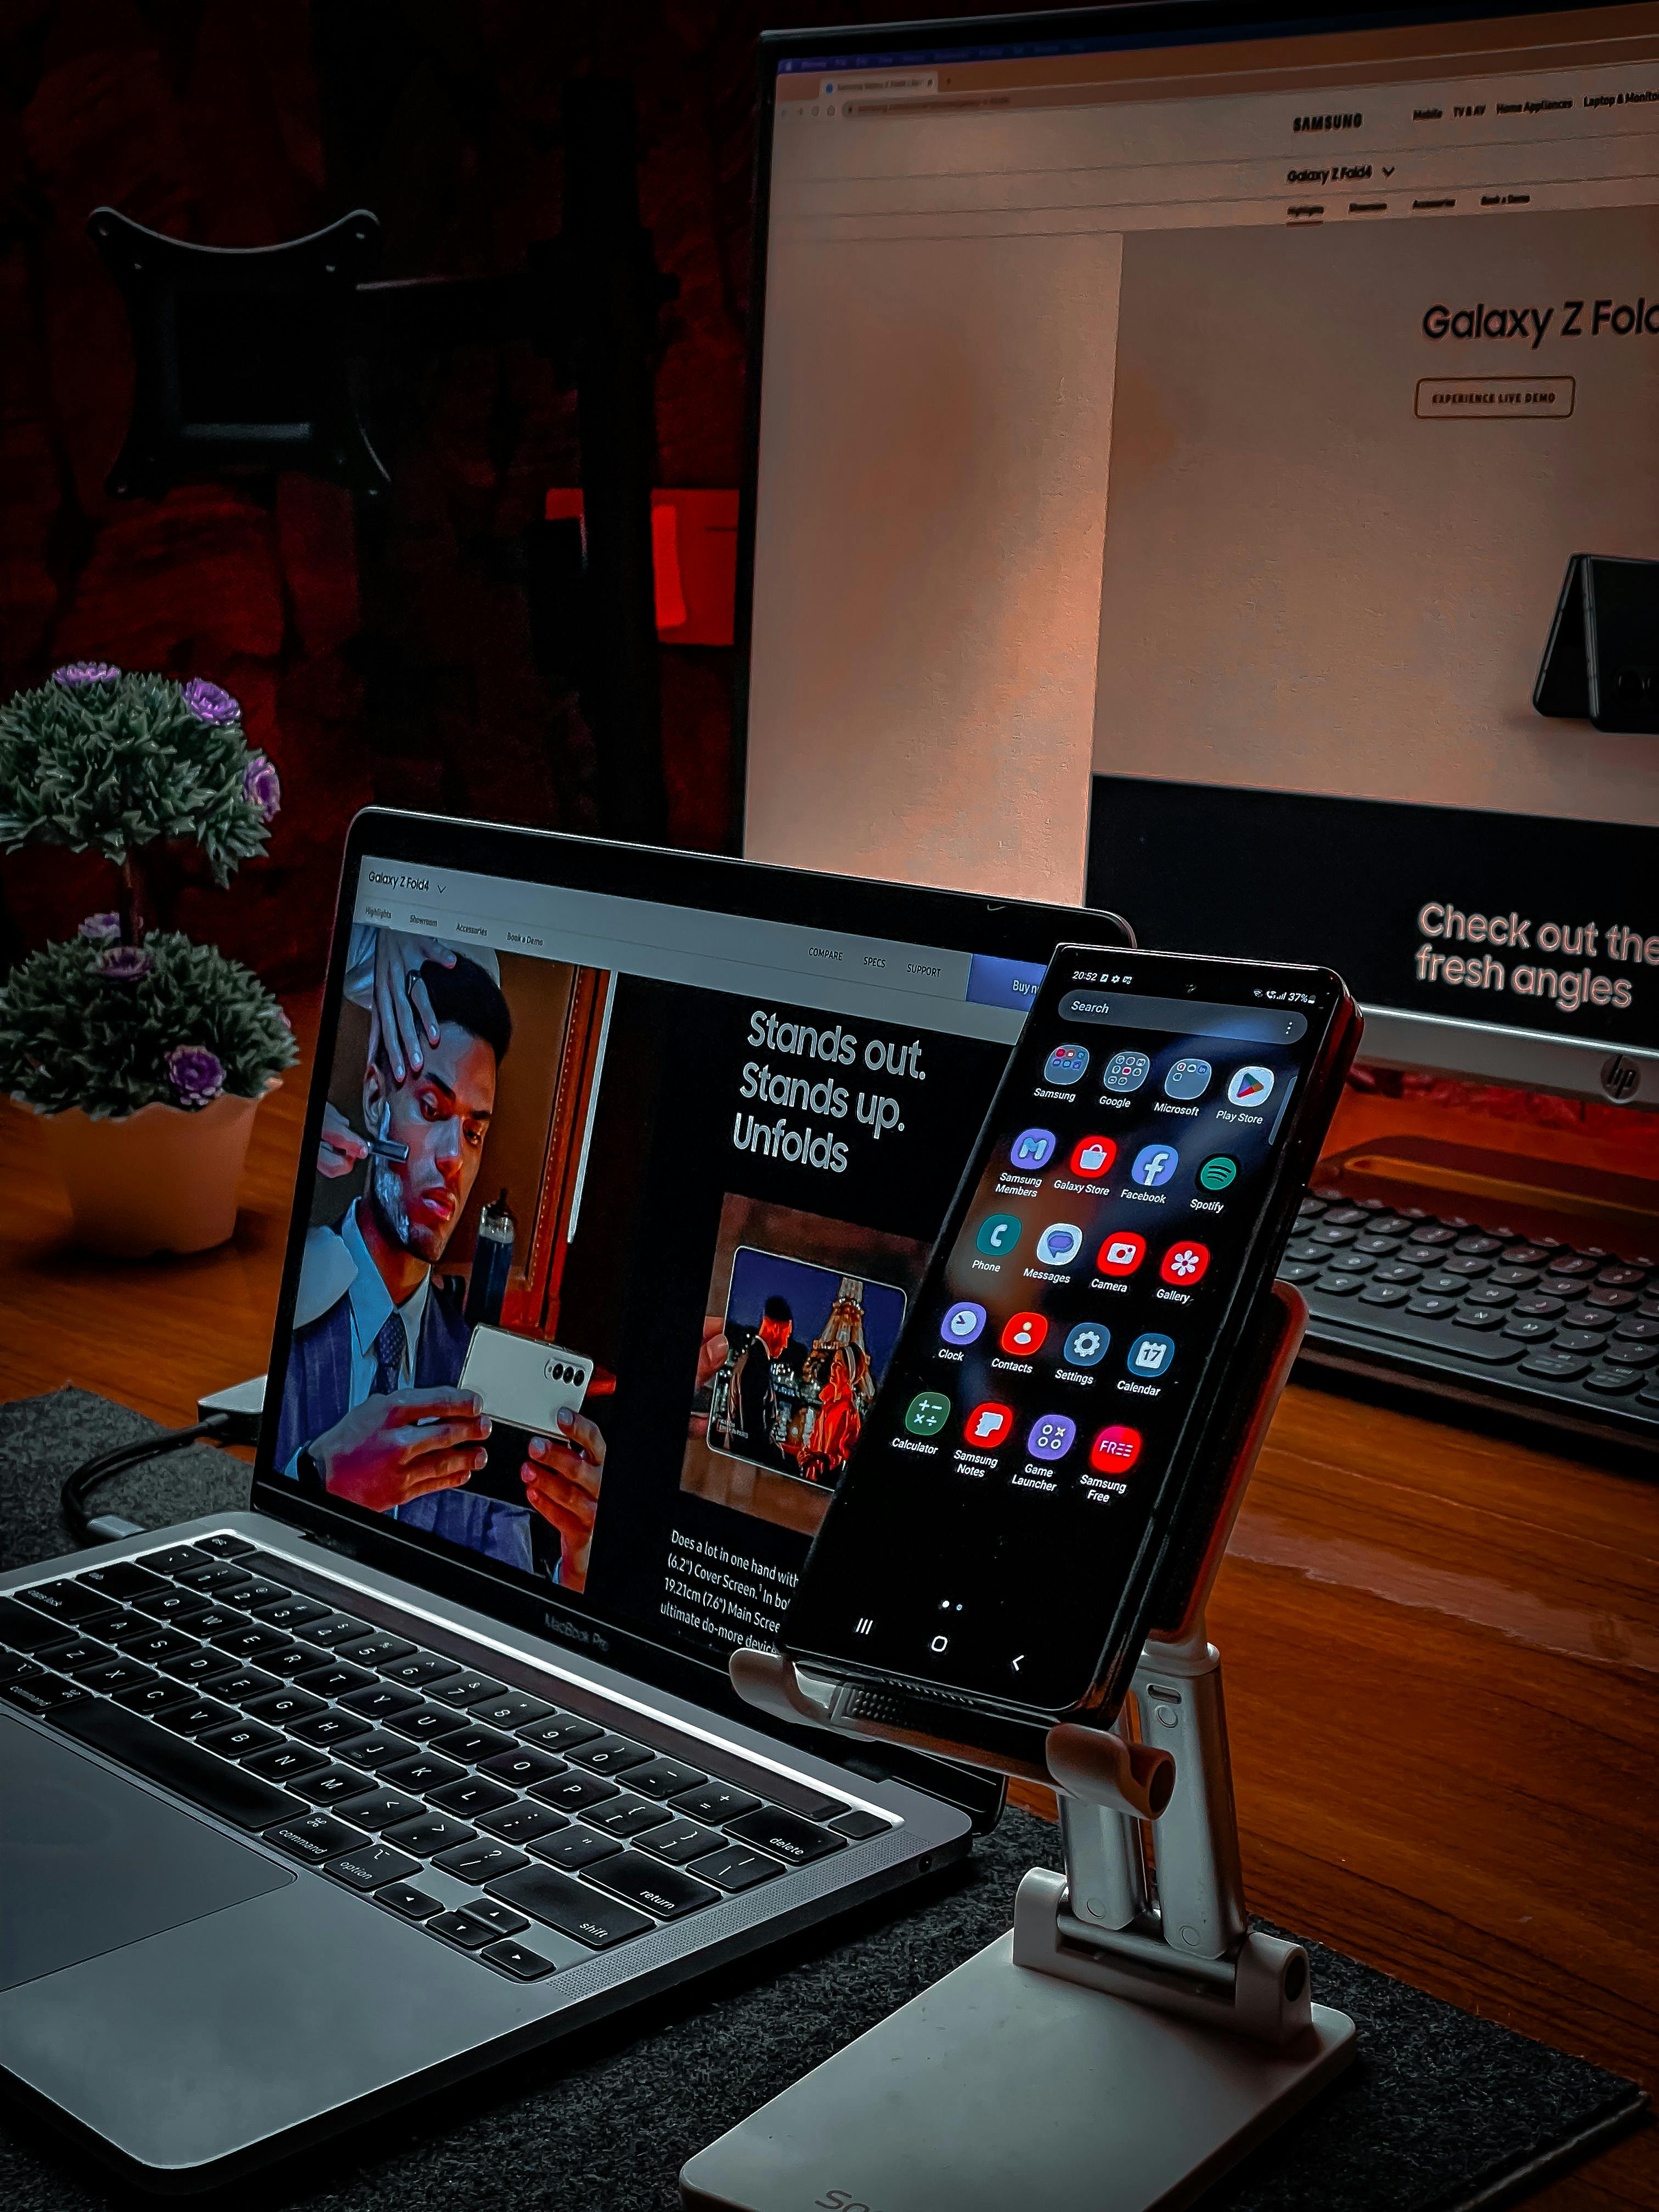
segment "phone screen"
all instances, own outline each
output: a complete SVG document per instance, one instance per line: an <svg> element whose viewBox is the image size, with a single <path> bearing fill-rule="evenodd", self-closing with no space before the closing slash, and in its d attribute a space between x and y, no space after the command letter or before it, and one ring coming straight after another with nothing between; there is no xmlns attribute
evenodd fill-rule
<svg viewBox="0 0 1659 2212"><path fill-rule="evenodd" d="M1334 1097L1326 1045L1345 992L1330 971L1062 946L1032 1011L871 1415L813 1551L783 1632L790 1650L1041 1711L1063 1711L1085 1698L1121 1616L1146 1593L1182 1474L1182 1444L1253 1299L1269 1279Z"/></svg>

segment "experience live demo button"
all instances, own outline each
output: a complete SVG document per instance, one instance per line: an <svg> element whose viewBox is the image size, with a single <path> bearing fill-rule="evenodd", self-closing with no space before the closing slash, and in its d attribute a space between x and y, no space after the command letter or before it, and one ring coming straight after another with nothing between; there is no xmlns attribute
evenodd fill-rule
<svg viewBox="0 0 1659 2212"><path fill-rule="evenodd" d="M1421 420L1477 420L1565 419L1574 412L1576 378L1565 376L1419 379L1416 386L1415 414Z"/></svg>

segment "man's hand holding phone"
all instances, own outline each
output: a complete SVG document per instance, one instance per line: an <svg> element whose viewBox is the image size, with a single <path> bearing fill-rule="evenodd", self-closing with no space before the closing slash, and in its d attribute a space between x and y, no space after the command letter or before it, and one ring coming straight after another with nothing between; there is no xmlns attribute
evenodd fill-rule
<svg viewBox="0 0 1659 2212"><path fill-rule="evenodd" d="M560 1534L561 1559L556 1579L564 1587L580 1590L585 1584L605 1455L605 1440L594 1422L566 1407L556 1415L557 1437L532 1437L521 1472L527 1503Z"/></svg>
<svg viewBox="0 0 1659 2212"><path fill-rule="evenodd" d="M477 1394L443 1385L368 1397L309 1447L329 1493L374 1511L386 1512L430 1492L459 1486L487 1462L483 1446L491 1427Z"/></svg>

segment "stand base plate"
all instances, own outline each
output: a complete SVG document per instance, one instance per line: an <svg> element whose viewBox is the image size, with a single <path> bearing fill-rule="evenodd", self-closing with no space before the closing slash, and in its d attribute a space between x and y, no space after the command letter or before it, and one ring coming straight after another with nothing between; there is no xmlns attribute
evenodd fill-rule
<svg viewBox="0 0 1659 2212"><path fill-rule="evenodd" d="M1012 1965L1012 1936L1005 1936L816 2069L688 2162L681 2175L682 2197L691 2212L1002 2212L1024 2203L1053 2212L1178 2212L1337 2074L1354 2056L1354 2025L1346 2015L1315 2004L1312 2032L1285 2048L1270 2048Z"/></svg>

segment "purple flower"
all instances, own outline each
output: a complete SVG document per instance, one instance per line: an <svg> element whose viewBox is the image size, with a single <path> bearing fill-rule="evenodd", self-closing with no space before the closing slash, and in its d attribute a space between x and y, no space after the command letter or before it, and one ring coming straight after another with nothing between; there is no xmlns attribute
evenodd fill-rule
<svg viewBox="0 0 1659 2212"><path fill-rule="evenodd" d="M276 766L262 753L254 753L248 761L243 778L243 798L249 803L258 807L268 824L279 811L282 799L281 783Z"/></svg>
<svg viewBox="0 0 1659 2212"><path fill-rule="evenodd" d="M82 939L96 944L108 945L118 941L121 934L120 917L116 913L106 911L88 915L78 927L77 934Z"/></svg>
<svg viewBox="0 0 1659 2212"><path fill-rule="evenodd" d="M166 1056L165 1063L167 1077L182 1107L198 1108L206 1105L222 1091L226 1071L217 1056L204 1048L181 1046L173 1048Z"/></svg>
<svg viewBox="0 0 1659 2212"><path fill-rule="evenodd" d="M61 666L53 672L53 681L65 689L73 690L117 679L122 672L116 665L102 661L84 660L72 662Z"/></svg>
<svg viewBox="0 0 1659 2212"><path fill-rule="evenodd" d="M204 678L192 678L182 686L182 696L185 705L198 720L213 726L223 726L240 720L240 702L221 687Z"/></svg>
<svg viewBox="0 0 1659 2212"><path fill-rule="evenodd" d="M279 1004L276 1008L277 1016L283 1027L291 1032L293 1029L293 1024L285 1009Z"/></svg>
<svg viewBox="0 0 1659 2212"><path fill-rule="evenodd" d="M149 973L154 965L152 954L141 947L112 944L100 955L97 963L98 971L107 979L121 981L134 981Z"/></svg>

